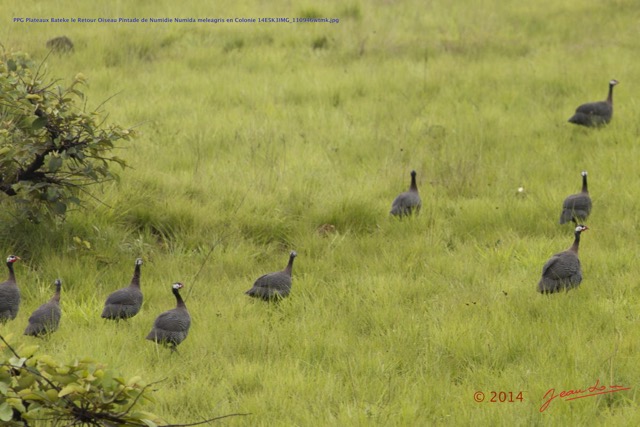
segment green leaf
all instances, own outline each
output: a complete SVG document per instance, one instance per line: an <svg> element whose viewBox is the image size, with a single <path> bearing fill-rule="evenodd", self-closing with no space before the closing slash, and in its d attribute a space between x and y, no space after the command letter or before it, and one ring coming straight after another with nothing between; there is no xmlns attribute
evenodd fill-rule
<svg viewBox="0 0 640 427"><path fill-rule="evenodd" d="M47 390L46 391L46 395L48 400L54 403L58 401L59 398L58 393L55 389L49 389Z"/></svg>
<svg viewBox="0 0 640 427"><path fill-rule="evenodd" d="M19 358L18 358L14 356L9 359L9 362L12 366L17 367L22 367L27 359L23 357Z"/></svg>
<svg viewBox="0 0 640 427"><path fill-rule="evenodd" d="M53 212L57 215L64 215L66 212L67 208L66 204L58 201L53 204L52 207Z"/></svg>
<svg viewBox="0 0 640 427"><path fill-rule="evenodd" d="M58 397L63 397L72 393L81 393L85 390L84 389L81 385L76 383L72 383L62 388L58 394Z"/></svg>
<svg viewBox="0 0 640 427"><path fill-rule="evenodd" d="M74 382L74 378L71 376L67 374L62 374L64 375L55 375L53 376L53 380L58 383L66 385L71 383Z"/></svg>
<svg viewBox="0 0 640 427"><path fill-rule="evenodd" d="M50 156L48 167L51 172L56 172L61 167L63 163L63 159L61 157L57 156Z"/></svg>
<svg viewBox="0 0 640 427"><path fill-rule="evenodd" d="M40 345L28 345L24 346L21 346L17 351L17 353L24 357L28 358L35 354L35 352L39 349Z"/></svg>
<svg viewBox="0 0 640 427"><path fill-rule="evenodd" d="M47 395L44 393L40 391L35 391L32 389L22 389L18 394L23 401L41 401L46 399Z"/></svg>
<svg viewBox="0 0 640 427"><path fill-rule="evenodd" d="M0 420L3 421L10 421L13 417L13 411L11 406L10 406L6 401L1 404L0 405Z"/></svg>
<svg viewBox="0 0 640 427"><path fill-rule="evenodd" d="M14 397L12 398L7 398L6 401L11 407L22 413L26 411L26 409L22 400L18 398Z"/></svg>
<svg viewBox="0 0 640 427"><path fill-rule="evenodd" d="M57 187L52 186L48 186L46 189L46 199L51 202L54 202L60 199L60 194Z"/></svg>
<svg viewBox="0 0 640 427"><path fill-rule="evenodd" d="M52 356L48 355L42 355L38 356L38 362L46 365L50 367L55 367L59 366L59 364Z"/></svg>
<svg viewBox="0 0 640 427"><path fill-rule="evenodd" d="M140 382L142 378L139 376L133 376L127 381L126 385L129 386L133 386Z"/></svg>
<svg viewBox="0 0 640 427"><path fill-rule="evenodd" d="M19 387L24 389L31 386L36 380L35 376L33 375L26 375L22 374L24 375L20 375L18 382Z"/></svg>
<svg viewBox="0 0 640 427"><path fill-rule="evenodd" d="M46 126L48 121L46 117L37 117L31 124L31 128L34 130L38 130Z"/></svg>

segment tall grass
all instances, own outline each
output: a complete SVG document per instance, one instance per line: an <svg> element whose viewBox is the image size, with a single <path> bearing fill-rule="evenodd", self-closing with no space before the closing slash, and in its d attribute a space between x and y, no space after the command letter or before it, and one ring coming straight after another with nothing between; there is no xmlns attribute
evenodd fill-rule
<svg viewBox="0 0 640 427"><path fill-rule="evenodd" d="M0 42L8 49L25 50L39 60L46 56L45 40L65 33L76 45L73 55L47 57L49 75L69 80L79 71L88 78L88 109L117 93L105 106L114 122L138 127L140 139L120 150L132 167L98 191L88 210L72 212L65 222L49 227L24 223L3 209L1 248L24 258L15 268L24 298L18 318L0 329L18 342L30 312L50 296L52 279L63 278L63 318L59 332L40 342L43 351L63 359L90 356L150 381L164 379L150 408L173 423L229 413L252 413L226 422L235 425L638 425L640 291L637 278L639 114L637 24L640 8L634 1L501 2L470 1L317 3L300 6L285 2L218 5L214 11L194 2L114 3L108 8L71 0L55 4L8 2L3 9L14 16L159 17L325 16L341 18L340 24L12 24L7 16L0 30ZM584 281L580 288L562 295L540 296L535 290L545 260L572 244L572 228L557 225L563 198L580 190L580 170L588 170L594 208L581 244ZM143 340L157 314L175 305L169 284L183 280L194 327L176 355ZM117 327L98 318L106 294L129 282L136 256L145 258L141 285L146 298L140 315ZM297 249L292 297L275 306L249 300L243 293L259 275L284 268L290 249ZM565 123L579 103L604 99L610 78L617 78L614 121L606 129L581 129ZM409 170L416 169L424 206L418 218L400 221L388 217L392 198L409 187ZM627 391L552 404L540 414L545 392L585 388L599 382L632 387ZM474 403L474 392L523 392L523 400L510 403Z"/></svg>

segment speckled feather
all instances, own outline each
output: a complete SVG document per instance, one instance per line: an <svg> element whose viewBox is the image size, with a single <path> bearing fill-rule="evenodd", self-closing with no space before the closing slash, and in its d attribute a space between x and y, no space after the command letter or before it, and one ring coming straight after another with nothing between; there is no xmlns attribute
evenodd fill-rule
<svg viewBox="0 0 640 427"><path fill-rule="evenodd" d="M39 336L56 331L58 328L61 317L61 311L59 303L60 299L61 282L59 279L55 281L56 290L52 298L47 302L43 304L33 312L28 321L28 325L24 331L24 335Z"/></svg>
<svg viewBox="0 0 640 427"><path fill-rule="evenodd" d="M586 103L581 105L576 109L575 113L568 121L574 124L590 127L595 127L607 124L611 121L613 113L613 102L612 98L613 94L613 87L619 82L615 80L611 80L609 83L609 90L607 99L603 101Z"/></svg>
<svg viewBox="0 0 640 427"><path fill-rule="evenodd" d="M563 209L560 218L559 223L562 224L572 221L575 223L581 222L587 219L590 214L592 207L592 201L589 194L587 184L587 171L582 171L583 176L582 178L583 182L582 189L580 193L570 195L563 201Z"/></svg>
<svg viewBox="0 0 640 427"><path fill-rule="evenodd" d="M191 318L186 306L179 293L179 289L182 287L181 283L179 287L174 287L172 291L176 298L177 304L175 308L162 313L155 319L153 326L146 339L170 346L174 348L186 339L191 325Z"/></svg>
<svg viewBox="0 0 640 427"><path fill-rule="evenodd" d="M294 250L290 254L289 261L284 270L266 274L258 278L253 285L254 286L245 293L252 297L268 300L287 297L290 293L292 285L292 270L293 262L297 254Z"/></svg>
<svg viewBox="0 0 640 427"><path fill-rule="evenodd" d="M409 190L398 195L392 203L390 214L396 216L403 216L410 215L415 212L416 214L420 211L422 204L421 197L420 197L416 182L416 172L411 170L411 182Z"/></svg>
<svg viewBox="0 0 640 427"><path fill-rule="evenodd" d="M566 288L567 290L578 286L582 280L582 276L581 265L577 254L568 251L564 251L554 255L547 261L543 267L541 280L538 285L539 292L547 292L551 293L559 291Z"/></svg>
<svg viewBox="0 0 640 427"><path fill-rule="evenodd" d="M20 292L15 278L15 274L13 268L13 263L20 258L11 255L7 259L7 265L9 272L8 279L0 284L0 323L5 323L6 321L15 319L18 313L21 300Z"/></svg>
<svg viewBox="0 0 640 427"><path fill-rule="evenodd" d="M129 286L115 291L107 297L101 317L112 320L123 319L129 318L135 316L140 310L143 300L143 295L140 288L140 277L141 273L140 268L143 260L137 259L135 265L134 273Z"/></svg>
<svg viewBox="0 0 640 427"><path fill-rule="evenodd" d="M581 232L587 229L585 226L580 225L576 227L574 242L572 246L567 250L553 255L543 266L541 279L538 284L538 292L545 293L552 293L571 289L579 286L583 279L581 265L578 255L579 244Z"/></svg>

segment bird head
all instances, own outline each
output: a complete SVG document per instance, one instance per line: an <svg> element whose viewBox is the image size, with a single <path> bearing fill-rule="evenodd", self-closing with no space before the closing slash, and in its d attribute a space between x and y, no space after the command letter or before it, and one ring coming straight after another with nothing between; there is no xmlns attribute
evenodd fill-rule
<svg viewBox="0 0 640 427"><path fill-rule="evenodd" d="M13 263L21 259L20 257L13 255L9 255L7 259L7 263Z"/></svg>
<svg viewBox="0 0 640 427"><path fill-rule="evenodd" d="M141 266L143 263L143 262L142 258L137 258L135 262L136 267L137 266Z"/></svg>
<svg viewBox="0 0 640 427"><path fill-rule="evenodd" d="M61 286L61 279L57 279L54 281L54 285L57 286Z"/></svg>
<svg viewBox="0 0 640 427"><path fill-rule="evenodd" d="M610 80L609 84L612 86L614 86L620 83L617 80L613 79L611 80Z"/></svg>
<svg viewBox="0 0 640 427"><path fill-rule="evenodd" d="M410 173L411 176L414 177L416 176L416 171L414 170L413 169Z"/></svg>
<svg viewBox="0 0 640 427"><path fill-rule="evenodd" d="M177 282L172 285L173 290L174 289L177 290L183 288L184 286L181 282Z"/></svg>
<svg viewBox="0 0 640 427"><path fill-rule="evenodd" d="M587 171L582 171L581 174L581 176L585 177L586 175L587 177Z"/></svg>
<svg viewBox="0 0 640 427"><path fill-rule="evenodd" d="M588 230L588 227L585 225L577 225L575 231L577 233L581 233L583 231Z"/></svg>
<svg viewBox="0 0 640 427"><path fill-rule="evenodd" d="M295 257L297 256L297 252L295 251L291 251L290 253L290 257L296 258Z"/></svg>

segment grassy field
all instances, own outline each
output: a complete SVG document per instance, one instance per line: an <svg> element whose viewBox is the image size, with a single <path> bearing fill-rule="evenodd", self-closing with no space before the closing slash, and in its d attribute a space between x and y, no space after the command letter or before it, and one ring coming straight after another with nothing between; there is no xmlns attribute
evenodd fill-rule
<svg viewBox="0 0 640 427"><path fill-rule="evenodd" d="M68 82L80 71L88 78L88 109L116 94L106 105L110 121L137 128L141 137L118 151L133 167L121 173L121 182L93 189L99 200L56 226L33 225L12 217L3 200L0 253L22 256L15 272L24 298L19 316L0 330L17 342L39 342L43 351L64 360L89 356L150 381L165 379L155 394L157 403L146 408L175 423L231 413L251 413L219 422L230 426L407 425L639 425L640 286L638 282L640 87L640 5L636 0L500 1L430 1L278 2L153 2L114 1L107 7L74 0L50 3L2 0L0 41L6 49L27 51L39 61L47 55L46 40L64 34L75 42L74 54L46 58L48 74ZM547 297L535 291L545 260L571 245L574 228L557 224L564 197L580 190L582 170L587 170L594 207L580 245L584 280L579 290ZM194 325L177 355L144 340L156 315L175 304L169 285L181 280ZM339 18L339 23L13 23L13 17L160 18L310 17ZM143 257L142 288L146 298L141 313L120 328L99 318L107 294L129 283L135 258ZM278 305L265 304L242 295L259 275L284 268L292 249L297 250L292 296ZM63 278L61 329L45 341L21 336L30 312L50 296L55 277ZM611 78L618 78L613 123L604 129L581 129L566 122L580 103L604 99ZM411 169L416 169L424 208L418 217L399 222L387 216L394 196L408 188ZM555 400L541 413L547 391L585 389L597 383L631 389L569 401ZM523 397L512 402L489 402L495 391ZM331 234L317 232L325 224L336 226ZM485 402L474 402L475 392L485 392Z"/></svg>

